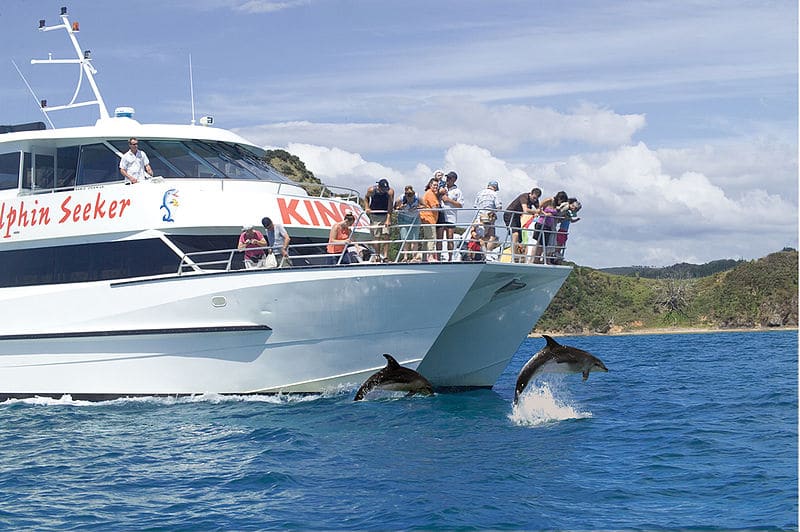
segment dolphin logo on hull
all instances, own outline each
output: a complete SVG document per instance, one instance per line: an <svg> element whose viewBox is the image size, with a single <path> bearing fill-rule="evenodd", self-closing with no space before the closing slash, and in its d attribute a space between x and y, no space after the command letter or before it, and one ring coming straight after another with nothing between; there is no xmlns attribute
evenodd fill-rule
<svg viewBox="0 0 800 532"><path fill-rule="evenodd" d="M409 396L416 394L429 395L433 395L433 388L430 382L423 376L414 370L401 366L390 354L382 354L387 360L387 365L383 368L369 377L358 390L353 401L358 401L364 399L367 394L374 389L380 389L394 391L407 391Z"/></svg>
<svg viewBox="0 0 800 532"><path fill-rule="evenodd" d="M514 404L518 402L519 396L531 380L540 373L582 373L583 381L587 380L591 371L599 371L608 372L607 368L600 359L581 349L562 345L549 336L541 335L547 342L546 346L539 351L524 365L517 378L515 389Z"/></svg>

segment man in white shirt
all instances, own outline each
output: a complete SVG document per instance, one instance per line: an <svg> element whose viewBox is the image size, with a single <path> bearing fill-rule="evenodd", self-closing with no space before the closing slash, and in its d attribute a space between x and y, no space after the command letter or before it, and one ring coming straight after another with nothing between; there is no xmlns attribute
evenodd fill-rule
<svg viewBox="0 0 800 532"><path fill-rule="evenodd" d="M454 246L454 230L457 223L457 211L454 209L459 209L463 207L463 195L456 183L458 177L456 172L452 171L445 175L446 181L446 192L442 195L441 199L444 217L444 237L447 241L447 253L449 260L456 261L456 255L461 255L458 251L454 254L452 253Z"/></svg>
<svg viewBox="0 0 800 532"><path fill-rule="evenodd" d="M474 203L474 208L479 209L478 214L480 221L484 224L487 238L495 236L495 229L496 211L502 210L502 202L498 194L499 186L497 181L493 180L488 183L487 187L478 193Z"/></svg>
<svg viewBox="0 0 800 532"><path fill-rule="evenodd" d="M121 175L131 183L136 183L143 179L149 179L153 173L149 163L149 160L146 154L138 149L138 139L134 138L129 138L129 151L122 156L119 167Z"/></svg>

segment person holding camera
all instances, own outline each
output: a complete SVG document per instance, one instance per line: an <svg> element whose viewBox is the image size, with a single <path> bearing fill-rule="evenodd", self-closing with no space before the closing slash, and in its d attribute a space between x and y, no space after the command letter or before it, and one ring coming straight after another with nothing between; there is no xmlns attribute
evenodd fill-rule
<svg viewBox="0 0 800 532"><path fill-rule="evenodd" d="M267 263L267 250L263 249L267 246L266 240L260 232L254 229L253 225L245 225L239 239L238 248L239 251L244 251L244 263L246 269L252 269L267 268Z"/></svg>

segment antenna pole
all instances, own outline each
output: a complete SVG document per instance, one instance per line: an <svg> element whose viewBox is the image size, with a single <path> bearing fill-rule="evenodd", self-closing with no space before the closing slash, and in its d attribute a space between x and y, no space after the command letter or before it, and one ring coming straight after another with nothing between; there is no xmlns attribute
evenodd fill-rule
<svg viewBox="0 0 800 532"><path fill-rule="evenodd" d="M77 22L71 25L65 8L62 8L61 18L62 24L48 27L44 26L44 20L40 21L39 31L51 31L59 29L66 30L76 52L77 59L67 60L58 60L50 58L46 60L31 60L31 64L79 64L90 85L95 97L94 101L75 104L74 100L67 105L51 107L48 109L43 109L43 112L65 109L86 105L97 104L99 109L100 117L104 119L109 117L104 101L96 84L93 75L98 72L91 64L90 55L88 51L82 52L75 36L75 32L79 31Z"/></svg>
<svg viewBox="0 0 800 532"><path fill-rule="evenodd" d="M189 53L189 73L190 89L191 109L192 117L191 121L191 125L195 125L196 121L195 120L195 107L193 87L193 79L192 62L191 53Z"/></svg>

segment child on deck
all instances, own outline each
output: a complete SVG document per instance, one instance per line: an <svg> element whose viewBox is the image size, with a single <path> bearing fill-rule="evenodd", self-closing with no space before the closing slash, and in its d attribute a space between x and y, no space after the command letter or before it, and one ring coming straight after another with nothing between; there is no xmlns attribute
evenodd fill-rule
<svg viewBox="0 0 800 532"><path fill-rule="evenodd" d="M559 210L562 212L556 236L556 244L550 258L550 264L561 264L563 260L565 248L568 237L569 226L572 222L576 222L580 220L576 215L583 205L575 198L570 198L566 204L559 205Z"/></svg>

